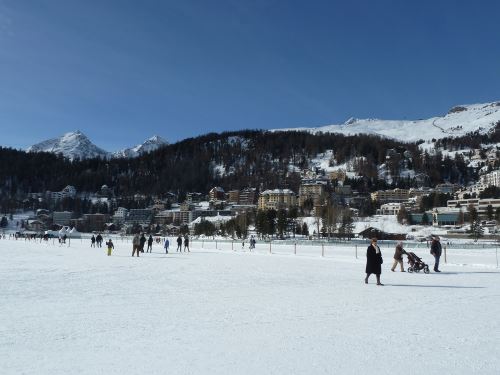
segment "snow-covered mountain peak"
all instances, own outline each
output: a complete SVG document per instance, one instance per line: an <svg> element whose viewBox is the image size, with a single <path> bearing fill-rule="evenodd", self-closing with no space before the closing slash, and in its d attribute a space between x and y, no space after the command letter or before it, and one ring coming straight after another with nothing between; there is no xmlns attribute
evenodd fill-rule
<svg viewBox="0 0 500 375"><path fill-rule="evenodd" d="M151 152L156 150L161 147L168 145L169 144L163 137L156 135L144 141L142 144L137 145L134 147L121 150L113 153L113 157L136 157L145 153Z"/></svg>
<svg viewBox="0 0 500 375"><path fill-rule="evenodd" d="M94 145L86 135L78 129L77 131L66 133L60 137L47 140L34 145L27 149L28 152L48 152L58 154L60 153L67 158L71 160L77 159L85 159L99 157L99 158L126 157L136 157L145 153L153 151L163 146L168 145L168 141L157 135L153 136L142 143L136 146L112 153L106 151Z"/></svg>
<svg viewBox="0 0 500 375"><path fill-rule="evenodd" d="M338 133L347 135L364 134L370 134L397 139L402 141L413 142L420 140L424 140L439 139L447 137L453 137L466 135L468 133L478 131L482 133L488 132L500 119L500 102L496 102L478 104L460 105L451 108L446 115L434 117L428 119L412 120L399 120L363 119L351 118L344 123L311 128L307 127L288 129L276 129L273 131L285 131L289 130L302 131L308 131L312 133Z"/></svg>
<svg viewBox="0 0 500 375"><path fill-rule="evenodd" d="M28 152L49 152L58 154L60 153L64 156L72 160L77 158L84 159L98 157L107 157L108 153L102 149L93 144L85 134L78 130L78 131L66 133L60 137L47 140L34 145L27 149Z"/></svg>
<svg viewBox="0 0 500 375"><path fill-rule="evenodd" d="M343 125L345 126L353 124L357 122L359 120L356 118L353 117L349 118L349 119L345 121Z"/></svg>

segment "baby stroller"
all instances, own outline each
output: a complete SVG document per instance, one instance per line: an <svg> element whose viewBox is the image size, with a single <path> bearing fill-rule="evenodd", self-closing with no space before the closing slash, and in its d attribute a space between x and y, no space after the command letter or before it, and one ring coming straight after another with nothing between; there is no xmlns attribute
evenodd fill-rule
<svg viewBox="0 0 500 375"><path fill-rule="evenodd" d="M407 252L403 250L403 254L407 255L409 267L408 266L407 271L410 273L416 272L417 273L421 271L422 269L425 274L429 274L430 273L429 268L429 266L418 257L415 253L411 252Z"/></svg>

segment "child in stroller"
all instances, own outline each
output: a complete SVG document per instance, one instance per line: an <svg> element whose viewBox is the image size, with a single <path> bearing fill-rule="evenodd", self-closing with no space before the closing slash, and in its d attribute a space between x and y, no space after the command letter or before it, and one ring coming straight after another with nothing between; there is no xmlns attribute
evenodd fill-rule
<svg viewBox="0 0 500 375"><path fill-rule="evenodd" d="M416 272L420 272L422 269L427 275L430 271L429 270L429 266L418 257L415 253L411 252L407 252L403 250L403 254L407 254L408 262L409 266L407 270L410 273Z"/></svg>

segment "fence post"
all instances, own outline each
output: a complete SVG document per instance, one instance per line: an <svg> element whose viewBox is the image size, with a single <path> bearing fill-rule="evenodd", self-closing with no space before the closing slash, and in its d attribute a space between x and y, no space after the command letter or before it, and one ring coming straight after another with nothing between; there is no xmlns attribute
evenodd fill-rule
<svg viewBox="0 0 500 375"><path fill-rule="evenodd" d="M357 260L358 258L358 252L357 243L355 246L355 256Z"/></svg>
<svg viewBox="0 0 500 375"><path fill-rule="evenodd" d="M269 253L271 254L272 253L271 244L271 240L269 243Z"/></svg>
<svg viewBox="0 0 500 375"><path fill-rule="evenodd" d="M322 244L322 257L324 257L324 244Z"/></svg>
<svg viewBox="0 0 500 375"><path fill-rule="evenodd" d="M231 242L232 248L233 252L234 250L234 241Z"/></svg>
<svg viewBox="0 0 500 375"><path fill-rule="evenodd" d="M218 249L218 244L216 240L215 245L216 243L216 249Z"/></svg>
<svg viewBox="0 0 500 375"><path fill-rule="evenodd" d="M444 248L445 262L446 264L447 262L447 247L445 244Z"/></svg>
<svg viewBox="0 0 500 375"><path fill-rule="evenodd" d="M204 248L204 240L202 240L202 248Z"/></svg>
<svg viewBox="0 0 500 375"><path fill-rule="evenodd" d="M496 267L499 268L498 255L498 244L496 247Z"/></svg>
<svg viewBox="0 0 500 375"><path fill-rule="evenodd" d="M295 241L294 246L294 255L296 255L296 247L297 245Z"/></svg>

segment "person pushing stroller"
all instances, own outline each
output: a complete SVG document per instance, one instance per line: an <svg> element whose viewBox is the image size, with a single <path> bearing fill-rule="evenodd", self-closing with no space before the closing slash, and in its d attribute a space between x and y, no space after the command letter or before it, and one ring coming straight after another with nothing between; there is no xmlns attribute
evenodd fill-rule
<svg viewBox="0 0 500 375"><path fill-rule="evenodd" d="M399 262L401 272L407 272L404 270L403 261L403 254L406 253L403 248L403 244L402 241L399 241L396 246L394 256L394 261L391 270L393 272L395 272L395 269Z"/></svg>

